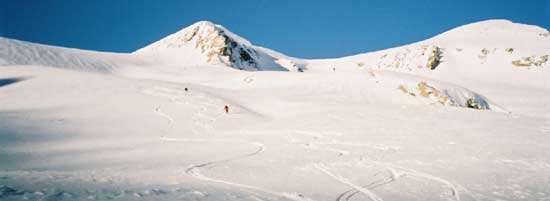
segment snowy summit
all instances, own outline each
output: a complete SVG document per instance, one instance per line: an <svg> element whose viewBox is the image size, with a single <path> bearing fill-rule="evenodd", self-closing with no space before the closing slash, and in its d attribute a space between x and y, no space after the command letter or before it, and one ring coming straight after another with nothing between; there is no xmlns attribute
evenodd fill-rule
<svg viewBox="0 0 550 201"><path fill-rule="evenodd" d="M135 54L148 55L155 57L159 57L164 61L169 61L175 64L196 65L224 65L243 70L288 70L273 61L278 59L271 51L266 51L253 45L248 41L233 33L221 26L208 21L200 21L175 33L136 51ZM277 53L275 55L281 55L283 54Z"/></svg>

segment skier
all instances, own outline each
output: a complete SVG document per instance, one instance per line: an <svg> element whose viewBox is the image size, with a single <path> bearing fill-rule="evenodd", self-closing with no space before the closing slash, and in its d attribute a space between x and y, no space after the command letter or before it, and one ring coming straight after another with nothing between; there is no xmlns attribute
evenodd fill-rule
<svg viewBox="0 0 550 201"><path fill-rule="evenodd" d="M186 88L183 89L187 92L188 90L187 86Z"/></svg>
<svg viewBox="0 0 550 201"><path fill-rule="evenodd" d="M229 111L229 107L230 106L226 105L224 107L225 112L228 113Z"/></svg>

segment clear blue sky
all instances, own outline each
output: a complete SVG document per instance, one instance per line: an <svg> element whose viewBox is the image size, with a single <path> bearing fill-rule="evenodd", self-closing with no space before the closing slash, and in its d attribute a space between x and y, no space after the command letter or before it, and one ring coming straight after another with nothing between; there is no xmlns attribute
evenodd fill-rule
<svg viewBox="0 0 550 201"><path fill-rule="evenodd" d="M118 52L130 52L200 20L207 20L221 24L255 44L277 50L292 56L308 58L337 57L397 46L425 39L454 27L468 23L493 18L507 19L518 22L542 26L546 28L550 28L550 1L546 0L359 0L324 1L320 0L210 0L205 1L181 0L15 0L0 0L0 36L40 43L85 49Z"/></svg>

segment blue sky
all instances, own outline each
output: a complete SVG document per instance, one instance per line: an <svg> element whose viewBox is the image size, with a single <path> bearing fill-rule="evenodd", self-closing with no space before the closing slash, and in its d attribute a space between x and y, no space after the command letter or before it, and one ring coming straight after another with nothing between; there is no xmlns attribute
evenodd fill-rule
<svg viewBox="0 0 550 201"><path fill-rule="evenodd" d="M550 28L550 1L546 0L360 0L325 1L321 0L211 0L207 1L153 0L0 0L0 36L46 44L95 50L118 52L130 52L200 20L208 20L223 25L232 31L248 39L255 44L273 49L292 56L307 58L318 58L343 56L397 46L425 39L454 27L477 21L495 18L505 19Z"/></svg>

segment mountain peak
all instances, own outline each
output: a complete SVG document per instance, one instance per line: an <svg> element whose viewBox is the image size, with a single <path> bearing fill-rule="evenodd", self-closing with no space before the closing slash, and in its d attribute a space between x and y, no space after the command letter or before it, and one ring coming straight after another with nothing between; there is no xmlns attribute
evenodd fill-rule
<svg viewBox="0 0 550 201"><path fill-rule="evenodd" d="M185 63L189 64L190 61L197 65L203 64L218 65L224 65L243 70L260 70L259 62L262 56L250 42L224 28L223 26L215 24L209 21L199 21L181 30L162 39L134 52L137 54L151 54L162 57L168 60L174 60L178 63Z"/></svg>
<svg viewBox="0 0 550 201"><path fill-rule="evenodd" d="M438 35L429 40L438 44L450 44L462 46L469 45L499 48L520 47L527 41L532 41L532 44L547 44L547 38L543 37L549 31L541 27L518 23L503 19L492 19L472 23L460 26Z"/></svg>
<svg viewBox="0 0 550 201"><path fill-rule="evenodd" d="M475 22L461 26L460 26L456 28L457 30L462 29L484 30L487 31L502 30L525 31L536 31L545 30L542 28L537 26L518 23L505 19L489 19L491 20L487 20Z"/></svg>
<svg viewBox="0 0 550 201"><path fill-rule="evenodd" d="M190 26L214 26L218 25L210 21L204 20L196 22L195 23Z"/></svg>

